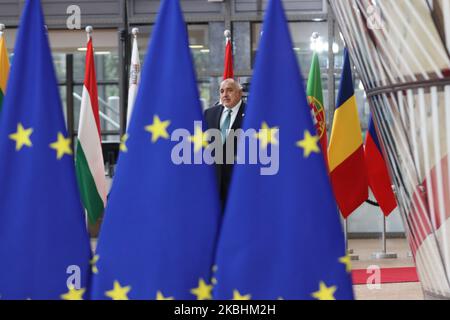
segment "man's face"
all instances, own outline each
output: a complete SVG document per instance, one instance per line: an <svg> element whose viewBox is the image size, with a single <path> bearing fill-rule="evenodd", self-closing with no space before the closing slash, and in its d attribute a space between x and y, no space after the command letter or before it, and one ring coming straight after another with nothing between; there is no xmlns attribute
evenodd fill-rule
<svg viewBox="0 0 450 320"><path fill-rule="evenodd" d="M222 103L225 107L230 108L234 107L240 100L242 95L241 91L238 87L237 84L232 81L225 81L221 84L220 89L220 99Z"/></svg>

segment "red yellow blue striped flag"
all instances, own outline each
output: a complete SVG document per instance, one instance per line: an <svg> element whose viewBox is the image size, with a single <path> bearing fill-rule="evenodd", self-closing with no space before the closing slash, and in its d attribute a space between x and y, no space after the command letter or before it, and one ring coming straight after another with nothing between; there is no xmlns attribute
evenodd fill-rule
<svg viewBox="0 0 450 320"><path fill-rule="evenodd" d="M368 183L364 159L363 142L353 84L349 57L347 49L344 50L344 62L336 107L333 122L328 153L330 176L336 200L343 216L346 218L368 198Z"/></svg>
<svg viewBox="0 0 450 320"><path fill-rule="evenodd" d="M394 194L391 186L392 184L381 148L374 122L372 117L370 117L368 130L365 142L365 158L369 185L384 215L388 216L397 206Z"/></svg>
<svg viewBox="0 0 450 320"><path fill-rule="evenodd" d="M3 33L4 32L0 31L0 111L1 109L5 94L7 81L9 73L10 66L9 62L7 49L6 44Z"/></svg>

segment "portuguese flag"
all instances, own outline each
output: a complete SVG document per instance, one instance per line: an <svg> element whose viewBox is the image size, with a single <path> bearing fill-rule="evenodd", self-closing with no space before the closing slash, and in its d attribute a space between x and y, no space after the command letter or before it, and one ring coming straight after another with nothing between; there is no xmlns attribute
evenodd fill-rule
<svg viewBox="0 0 450 320"><path fill-rule="evenodd" d="M3 100L6 90L6 86L9 73L10 66L8 56L6 45L6 41L5 40L2 32L0 30L0 111L1 111Z"/></svg>
<svg viewBox="0 0 450 320"><path fill-rule="evenodd" d="M309 74L307 86L307 97L313 117L313 119L317 132L317 134L320 140L321 148L325 161L328 168L328 159L327 150L328 146L325 114L325 110L323 104L323 99L321 79L321 75L318 56L315 51L312 58L312 62Z"/></svg>
<svg viewBox="0 0 450 320"><path fill-rule="evenodd" d="M98 99L92 40L90 37L87 45L85 77L82 96L75 162L78 183L83 203L88 215L88 220L90 224L95 224L105 208L107 191L106 186L105 172L102 151Z"/></svg>

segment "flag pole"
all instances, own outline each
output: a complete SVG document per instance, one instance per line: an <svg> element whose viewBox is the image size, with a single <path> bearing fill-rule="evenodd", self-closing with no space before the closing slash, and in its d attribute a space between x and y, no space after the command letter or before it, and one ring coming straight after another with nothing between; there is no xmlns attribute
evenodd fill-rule
<svg viewBox="0 0 450 320"><path fill-rule="evenodd" d="M227 78L234 78L233 65L232 41L231 40L231 31L227 29L227 30L224 31L225 43L225 53L224 64L223 81Z"/></svg>
<svg viewBox="0 0 450 320"><path fill-rule="evenodd" d="M89 41L92 37L93 27L91 26L87 26L85 29L85 30L87 34L87 41Z"/></svg>
<svg viewBox="0 0 450 320"><path fill-rule="evenodd" d="M227 30L224 31L224 34L226 42L229 41L231 41L231 31L227 29Z"/></svg>
<svg viewBox="0 0 450 320"><path fill-rule="evenodd" d="M396 259L398 254L394 253L388 253L387 250L386 228L386 217L383 213L382 216L383 220L382 239L382 251L380 252L376 252L372 254L372 259ZM395 195L395 189L393 185L392 186Z"/></svg>
<svg viewBox="0 0 450 320"><path fill-rule="evenodd" d="M397 258L397 254L395 253L388 253L386 249L386 218L383 213L383 221L382 240L382 251L380 252L376 252L372 254L372 259L393 259Z"/></svg>
<svg viewBox="0 0 450 320"><path fill-rule="evenodd" d="M137 38L140 30L136 27L131 30L132 36L132 42L131 59L129 69L129 80L128 97L126 115L126 132L130 124L131 115L133 110L137 94L138 89L138 85L140 81L141 64L140 62L138 49Z"/></svg>
<svg viewBox="0 0 450 320"><path fill-rule="evenodd" d="M87 44L89 41L92 37L93 27L91 26L86 26L85 30L87 37ZM84 208L85 214L85 220L86 228L88 229L89 233L89 235L91 235L89 222L88 217L87 210L88 209ZM87 45L86 43L86 47L87 49Z"/></svg>
<svg viewBox="0 0 450 320"><path fill-rule="evenodd" d="M353 254L354 252L354 250L348 248L348 219L346 218L344 218L344 228L345 246L345 253L349 255L351 260L359 260L359 256L355 254Z"/></svg>
<svg viewBox="0 0 450 320"><path fill-rule="evenodd" d="M139 28L136 27L132 29L132 34L134 39L137 39L137 36L139 32Z"/></svg>
<svg viewBox="0 0 450 320"><path fill-rule="evenodd" d="M317 44L319 40L320 34L319 32L313 32L311 36L311 41L314 53L318 51Z"/></svg>

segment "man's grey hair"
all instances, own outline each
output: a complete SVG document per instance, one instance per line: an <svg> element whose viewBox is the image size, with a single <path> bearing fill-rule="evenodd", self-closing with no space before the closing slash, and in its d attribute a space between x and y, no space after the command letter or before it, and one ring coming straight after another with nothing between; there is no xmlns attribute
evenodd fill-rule
<svg viewBox="0 0 450 320"><path fill-rule="evenodd" d="M228 78L224 80L220 83L220 87L226 82L230 82L234 83L235 87L241 91L243 90L243 88L241 84L237 81L232 78Z"/></svg>

